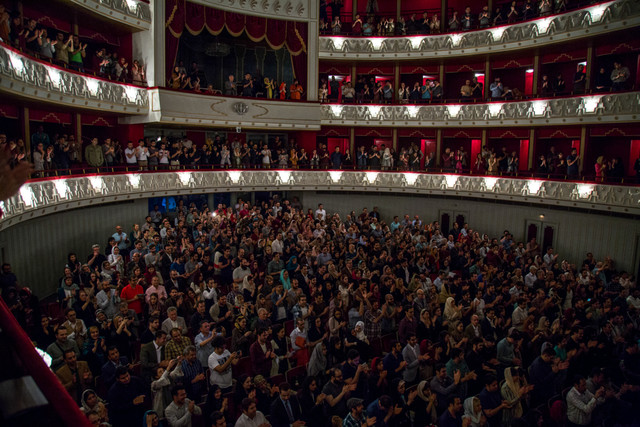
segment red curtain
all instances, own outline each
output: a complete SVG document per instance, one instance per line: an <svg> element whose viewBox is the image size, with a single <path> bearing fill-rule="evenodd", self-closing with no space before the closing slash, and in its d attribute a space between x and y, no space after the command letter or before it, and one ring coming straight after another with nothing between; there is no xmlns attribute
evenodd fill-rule
<svg viewBox="0 0 640 427"><path fill-rule="evenodd" d="M279 50L285 45L290 54L294 75L301 85L306 88L307 78L307 52L306 48L307 24L303 22L286 21L245 15L230 12L226 12L181 0L167 0L166 7L166 33L165 50L167 57L167 79L169 77L176 60L180 38L185 28L193 35L199 35L205 28L213 35L219 35L225 28L234 37L241 36L244 31L250 40L257 43L263 40L274 50Z"/></svg>

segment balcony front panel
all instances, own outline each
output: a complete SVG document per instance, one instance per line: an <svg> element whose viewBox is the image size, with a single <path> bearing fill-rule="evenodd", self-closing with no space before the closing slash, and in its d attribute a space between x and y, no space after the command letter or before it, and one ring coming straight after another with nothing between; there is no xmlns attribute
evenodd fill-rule
<svg viewBox="0 0 640 427"><path fill-rule="evenodd" d="M617 0L574 11L521 23L461 33L423 36L391 37L352 37L326 36L320 37L319 50L319 59L346 59L391 60L419 58L437 58L495 53L545 46L630 28L640 25L640 2L635 0Z"/></svg>
<svg viewBox="0 0 640 427"><path fill-rule="evenodd" d="M69 71L31 58L0 44L0 92L11 95L36 101L82 109L98 110L108 112L131 114L147 114L149 102L146 88L112 82Z"/></svg>
<svg viewBox="0 0 640 427"><path fill-rule="evenodd" d="M5 229L22 221L48 214L86 206L143 198L216 192L289 190L294 191L383 192L457 197L531 204L547 207L559 206L605 212L615 212L627 215L640 215L640 187L528 179L412 173L382 172L270 170L266 171L231 170L227 171L176 171L101 175L32 181L22 186L18 194L0 204L4 214L0 221L0 229Z"/></svg>
<svg viewBox="0 0 640 427"><path fill-rule="evenodd" d="M80 6L107 19L112 20L130 27L134 30L150 30L152 21L150 4L139 0L66 0L74 5Z"/></svg>
<svg viewBox="0 0 640 427"><path fill-rule="evenodd" d="M155 123L176 124L192 126L210 126L237 127L259 129L269 128L271 130L319 130L321 125L319 104L315 103L288 101L283 102L258 98L247 98L207 95L164 89L154 88L149 90L149 95L151 99L151 107L148 117L128 117L121 120L126 123Z"/></svg>
<svg viewBox="0 0 640 427"><path fill-rule="evenodd" d="M200 4L229 12L233 12L248 15L286 20L307 21L317 19L318 13L318 0L217 0L189 0L190 2Z"/></svg>
<svg viewBox="0 0 640 427"><path fill-rule="evenodd" d="M496 102L477 104L446 104L422 105L418 104L386 105L321 104L322 125L367 126L387 127L392 126L426 126L447 127L474 126L493 127L516 126L534 126L608 123L637 121L640 116L640 92L628 92L626 93L582 96L522 101Z"/></svg>

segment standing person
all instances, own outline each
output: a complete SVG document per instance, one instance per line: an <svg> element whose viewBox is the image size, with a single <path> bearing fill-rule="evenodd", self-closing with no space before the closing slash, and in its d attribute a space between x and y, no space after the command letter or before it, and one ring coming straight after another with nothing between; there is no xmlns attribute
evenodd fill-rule
<svg viewBox="0 0 640 427"><path fill-rule="evenodd" d="M216 336L214 339L212 344L214 349L213 353L209 356L208 363L210 370L210 385L216 385L222 389L223 394L231 391L233 386L231 365L237 364L240 356L236 352L232 353L225 349L225 339L221 336Z"/></svg>
<svg viewBox="0 0 640 427"><path fill-rule="evenodd" d="M284 81L280 83L279 90L279 99L281 100L285 100L286 98L286 91L287 91L286 87L286 83Z"/></svg>
<svg viewBox="0 0 640 427"><path fill-rule="evenodd" d="M567 411L567 418L571 427L576 426L587 426L591 425L591 417L593 412L597 405L604 403L605 387L600 387L593 395L587 388L587 384L585 378L578 375L573 379L573 386L566 395Z"/></svg>
<svg viewBox="0 0 640 427"><path fill-rule="evenodd" d="M192 415L203 415L200 407L195 404L195 401L191 400L187 397L187 393L184 386L179 385L172 388L172 396L173 400L165 410L165 415L170 427L192 427Z"/></svg>
<svg viewBox="0 0 640 427"><path fill-rule="evenodd" d="M116 369L115 377L117 382L110 389L108 393L109 411L109 418L114 426L129 427L139 427L139 420L141 420L146 409L145 402L149 402L147 387L141 379L130 375L126 366L121 366Z"/></svg>

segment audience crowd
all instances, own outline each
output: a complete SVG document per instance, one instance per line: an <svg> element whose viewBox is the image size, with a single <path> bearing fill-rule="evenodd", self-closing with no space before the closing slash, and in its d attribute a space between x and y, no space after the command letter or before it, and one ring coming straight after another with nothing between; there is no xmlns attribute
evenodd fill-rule
<svg viewBox="0 0 640 427"><path fill-rule="evenodd" d="M439 16L440 10L433 12L411 13L409 17L401 15L396 22L393 16L379 16L378 0L367 0L365 17L357 13L352 22L346 24L342 22L340 15L344 0L320 0L320 31L324 34L360 36L368 37L373 36L394 36L439 34L445 32L457 32L488 28L508 24L512 24L567 11L567 6L574 8L598 3L594 0L580 2L561 0L531 0L506 2L497 6L493 13L486 4L480 8L468 6L462 12L455 10L442 21ZM329 20L328 10L332 12Z"/></svg>
<svg viewBox="0 0 640 427"><path fill-rule="evenodd" d="M222 89L214 88L212 84L208 84L204 89L202 82L205 81L204 73L200 70L197 63L193 62L188 71L181 60L174 68L168 80L168 87L178 90L188 90L196 93L215 94L229 96L255 97L260 98L286 100L286 99L299 101L303 98L304 88L295 78L290 85L283 81L279 84L273 79L267 76L263 77L260 71L256 71L253 76L251 73L245 73L243 79L239 80L232 73L228 76Z"/></svg>
<svg viewBox="0 0 640 427"><path fill-rule="evenodd" d="M7 148L11 166L32 159L35 176L47 176L53 173L63 174L75 169L84 168L124 167L142 170L166 170L212 168L249 169L323 169L445 172L462 174L514 176L525 173L520 166L519 151L509 151L504 146L499 150L484 146L474 159L470 159L469 153L462 146L457 149L445 147L440 157L440 165L436 166L436 152L424 153L415 142L398 150L384 146L358 147L355 153L343 152L338 146L331 152L325 143L318 143L318 148L309 152L299 146L293 137L285 141L279 138L241 142L230 134L229 139L219 135L199 147L188 138L142 138L135 144L129 141L124 149L117 139L105 138L101 145L99 138L93 138L83 151L81 146L72 135L56 134L51 139L41 125L31 137L32 153L26 151L23 139L7 140L6 135L0 132L0 146ZM547 154L540 154L534 161L534 167L527 173L542 177L577 179L580 175L580 166L583 161L576 148L571 148L565 153L551 145ZM616 156L599 156L592 167L585 166L582 175L598 180L620 180L627 175L623 159ZM635 180L640 180L640 157L634 161ZM83 153L85 162L79 161Z"/></svg>
<svg viewBox="0 0 640 427"><path fill-rule="evenodd" d="M64 32L39 23L34 17L23 17L20 13L6 9L4 5L0 3L0 41L5 43L27 54L56 65L82 73L93 74L101 77L142 86L146 84L145 67L138 60L134 60L130 63L125 57L120 56L114 46L107 47L90 42L83 42L77 34L68 34Z"/></svg>
<svg viewBox="0 0 640 427"><path fill-rule="evenodd" d="M49 305L47 314L27 286L20 286L8 263L2 266L2 296L35 345L50 354L52 370L94 425L133 426L192 426L431 426L593 426L637 423L640 393L639 328L640 293L634 276L618 270L612 258L596 259L590 252L582 262L572 261L533 240L518 243L509 231L493 238L455 222L450 230L417 215L382 217L377 207L341 217L326 211L322 204L305 210L295 196L291 201L275 198L254 206L240 199L235 206L199 207L179 201L175 213L163 213L157 205L143 221L127 232L118 224L112 235L95 236L107 245L94 244L88 252L70 253L57 283L58 303Z"/></svg>

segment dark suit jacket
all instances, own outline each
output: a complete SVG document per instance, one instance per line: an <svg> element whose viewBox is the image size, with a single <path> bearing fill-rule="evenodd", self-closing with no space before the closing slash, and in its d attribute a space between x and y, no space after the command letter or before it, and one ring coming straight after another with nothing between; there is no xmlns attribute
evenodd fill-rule
<svg viewBox="0 0 640 427"><path fill-rule="evenodd" d="M154 341L144 344L141 348L140 354L141 370L141 374L144 379L149 382L154 378L155 370L161 360L157 360L157 356ZM164 359L165 351L165 345L160 349L161 353L162 359Z"/></svg>
<svg viewBox="0 0 640 427"><path fill-rule="evenodd" d="M289 427L291 424L287 412L281 399L278 397L271 403L270 420L272 427ZM290 404L294 419L294 421L300 420L302 419L300 406L298 401L295 396L290 396Z"/></svg>
<svg viewBox="0 0 640 427"><path fill-rule="evenodd" d="M76 383L73 382L73 375L69 367L65 364L55 372L56 375L62 384L75 401L83 391L92 386L93 378L87 362L82 361L78 361L76 366L78 378ZM89 379L84 380L84 373L89 373Z"/></svg>

